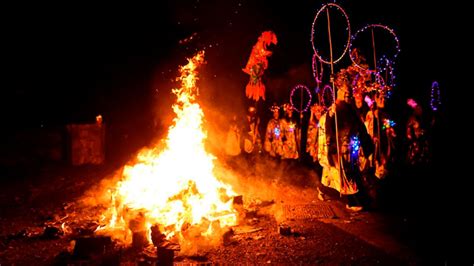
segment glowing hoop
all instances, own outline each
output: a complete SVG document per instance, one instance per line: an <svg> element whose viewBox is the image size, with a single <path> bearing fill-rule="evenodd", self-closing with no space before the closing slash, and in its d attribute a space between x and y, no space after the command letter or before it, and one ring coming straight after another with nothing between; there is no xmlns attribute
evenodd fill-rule
<svg viewBox="0 0 474 266"><path fill-rule="evenodd" d="M338 5L334 3L330 3L323 5L318 11L316 15L315 16L312 26L311 39L312 46L315 54L321 62L322 62L326 64L330 64L332 63L330 61L325 60L319 55L315 45L314 43L315 29L316 22L321 12L331 7L335 7L337 9L341 11L345 18L347 23L348 39L343 52L337 59L332 62L334 64L341 60L349 48L351 39L350 24L349 18L348 17L345 11Z"/></svg>
<svg viewBox="0 0 474 266"><path fill-rule="evenodd" d="M312 63L313 75L318 86L319 88L319 84L322 82L323 72L323 65L322 61L320 61L320 65L319 67L320 71L318 74L318 65L317 58L318 58L316 54L313 54Z"/></svg>
<svg viewBox="0 0 474 266"><path fill-rule="evenodd" d="M306 86L299 84L294 87L293 88L290 95L290 103L293 109L300 113L302 112L306 112L309 108L311 104L312 98L311 92L310 91ZM295 107L295 106L293 103L293 98L294 92L298 89L305 89L309 96L309 99L306 105L306 107L302 110L299 109Z"/></svg>
<svg viewBox="0 0 474 266"><path fill-rule="evenodd" d="M432 111L436 111L438 110L440 105L441 105L441 101L440 90L439 85L437 81L435 81L432 83L430 99L430 104Z"/></svg>
<svg viewBox="0 0 474 266"><path fill-rule="evenodd" d="M350 58L354 65L362 69L367 70L369 69L367 67L367 69L357 64L352 52L353 51L353 47L352 46L359 33L360 33L370 28L381 28L388 31L394 38L394 39L396 43L396 47L395 47L397 52L393 55L393 60L395 60L400 52L400 47L399 40L394 31L390 28L386 26L379 24L370 24L360 29L351 37L351 41L349 47L349 52Z"/></svg>

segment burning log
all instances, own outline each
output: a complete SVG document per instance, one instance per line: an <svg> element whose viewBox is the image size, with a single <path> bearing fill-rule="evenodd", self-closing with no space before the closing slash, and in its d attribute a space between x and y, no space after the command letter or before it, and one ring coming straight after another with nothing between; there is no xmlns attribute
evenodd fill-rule
<svg viewBox="0 0 474 266"><path fill-rule="evenodd" d="M146 226L146 220L144 215L142 212L138 212L138 213L135 217L135 218L129 221L129 228L132 232L132 247L135 249L142 249L148 244Z"/></svg>
<svg viewBox="0 0 474 266"><path fill-rule="evenodd" d="M151 228L151 236L152 242L155 247L157 247L161 246L164 241L166 240L166 236L160 230L158 225L153 225Z"/></svg>
<svg viewBox="0 0 474 266"><path fill-rule="evenodd" d="M174 250L168 246L173 246L166 240L166 236L160 231L159 225L153 225L151 228L151 237L153 244L156 248L157 252L157 265L173 265L174 259Z"/></svg>
<svg viewBox="0 0 474 266"><path fill-rule="evenodd" d="M237 212L237 221L239 224L243 222L246 216L243 203L243 195L233 196L233 207Z"/></svg>

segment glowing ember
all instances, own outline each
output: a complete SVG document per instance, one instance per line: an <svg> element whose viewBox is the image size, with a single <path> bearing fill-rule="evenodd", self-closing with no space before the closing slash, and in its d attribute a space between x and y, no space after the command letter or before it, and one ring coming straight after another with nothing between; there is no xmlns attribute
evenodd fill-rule
<svg viewBox="0 0 474 266"><path fill-rule="evenodd" d="M147 238L151 243L151 227L156 228L165 235L168 240L179 243L183 253L192 250L196 250L196 246L203 243L210 244L220 241L225 228L236 224L236 212L232 207L232 196L236 195L230 186L218 181L213 173L215 157L205 151L204 142L206 135L202 127L203 112L199 104L194 101L198 91L196 84L196 68L204 62L204 52L201 52L188 61L187 65L180 67L180 75L181 87L172 91L177 97L177 102L172 106L176 116L162 145L149 149L142 150L135 160L134 164L125 166L121 178L115 189L111 190L111 205L104 217L106 225L98 228L97 233L110 235L115 239L127 245L132 244L132 234L138 232L146 232Z"/></svg>

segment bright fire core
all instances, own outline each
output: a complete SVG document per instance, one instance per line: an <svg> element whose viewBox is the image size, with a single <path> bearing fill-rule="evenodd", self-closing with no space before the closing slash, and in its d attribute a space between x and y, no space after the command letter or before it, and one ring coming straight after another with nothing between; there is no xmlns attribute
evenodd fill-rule
<svg viewBox="0 0 474 266"><path fill-rule="evenodd" d="M207 243L212 243L221 238L225 228L236 224L237 219L236 212L232 206L232 199L236 194L229 185L223 183L214 176L214 156L206 152L204 142L207 136L202 126L203 120L203 112L200 106L196 101L198 90L196 85L197 77L196 68L204 63L204 52L200 52L192 58L188 60L188 64L180 67L180 87L172 90L178 99L172 108L176 116L169 128L167 137L161 145L150 149L145 149L140 152L134 162L124 167L121 179L114 189L110 191L112 200L110 207L104 216L106 224L97 228L97 233L110 235L115 239L125 244L132 244L132 234L136 232L146 232L147 238L151 243L151 226L158 227L167 239L180 244L182 252L193 245L197 245L196 241Z"/></svg>

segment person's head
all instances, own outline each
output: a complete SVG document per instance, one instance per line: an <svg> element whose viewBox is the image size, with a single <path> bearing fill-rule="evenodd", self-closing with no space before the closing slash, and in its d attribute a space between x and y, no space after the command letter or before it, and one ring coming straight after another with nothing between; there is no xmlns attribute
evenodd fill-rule
<svg viewBox="0 0 474 266"><path fill-rule="evenodd" d="M283 108L286 115L290 118L292 117L293 112L293 108L291 104L287 103L283 105Z"/></svg>
<svg viewBox="0 0 474 266"><path fill-rule="evenodd" d="M270 109L271 110L273 114L273 118L276 119L280 118L279 117L279 112L280 108L275 102Z"/></svg>
<svg viewBox="0 0 474 266"><path fill-rule="evenodd" d="M385 106L385 93L382 91L378 91L375 96L375 100L377 105L377 108L383 109Z"/></svg>
<svg viewBox="0 0 474 266"><path fill-rule="evenodd" d="M361 108L363 106L364 100L364 95L360 92L356 92L358 93L354 93L354 97L355 105L357 108Z"/></svg>
<svg viewBox="0 0 474 266"><path fill-rule="evenodd" d="M251 105L248 109L248 113L247 115L252 117L256 116L256 112L257 112L256 108L252 106Z"/></svg>
<svg viewBox="0 0 474 266"><path fill-rule="evenodd" d="M350 90L347 84L345 83L342 84L342 85L337 88L337 92L336 99L338 101L344 101L348 103L350 102L351 94Z"/></svg>
<svg viewBox="0 0 474 266"><path fill-rule="evenodd" d="M345 101L349 103L352 95L351 96L350 84L349 86L348 72L343 69L337 74L335 82L336 88L337 86L336 100L341 101Z"/></svg>
<svg viewBox="0 0 474 266"><path fill-rule="evenodd" d="M319 120L321 117L323 113L324 109L324 107L320 105L316 104L314 104L311 108L312 113L314 114L317 120Z"/></svg>

